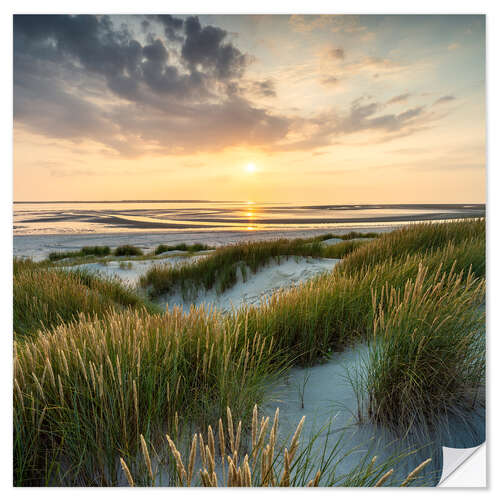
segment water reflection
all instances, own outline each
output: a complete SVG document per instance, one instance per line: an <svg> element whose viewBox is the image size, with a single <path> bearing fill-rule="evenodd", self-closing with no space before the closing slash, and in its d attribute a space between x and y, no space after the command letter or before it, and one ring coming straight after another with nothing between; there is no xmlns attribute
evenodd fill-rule
<svg viewBox="0 0 500 500"><path fill-rule="evenodd" d="M355 227L360 224L364 226L383 222L385 226L412 220L436 220L448 218L480 216L484 215L484 205L363 205L304 205L287 203L223 202L147 202L84 202L50 203L15 203L14 208L14 234L48 234L137 231L192 230L260 230L293 229L331 229L342 226Z"/></svg>

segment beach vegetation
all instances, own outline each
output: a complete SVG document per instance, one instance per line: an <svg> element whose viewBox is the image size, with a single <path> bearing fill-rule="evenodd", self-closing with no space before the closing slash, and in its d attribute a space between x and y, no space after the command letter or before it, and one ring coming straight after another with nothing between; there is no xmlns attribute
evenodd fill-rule
<svg viewBox="0 0 500 500"><path fill-rule="evenodd" d="M155 463L161 463L162 458L154 456L154 448L149 446L141 435L141 457L133 464L138 471L136 482L126 461L120 457L122 470L129 486L165 484L168 479L172 486L183 487L195 486L214 487L328 487L335 486L352 487L411 486L427 484L421 473L432 461L429 457L416 466L402 479L396 479L394 469L401 466L411 453L403 453L380 460L370 454L371 450L359 453L359 464L347 473L339 474L337 470L344 460L354 451L340 452L342 436L328 446L326 441L322 449L314 455L312 450L319 433L303 438L304 417L299 421L294 433L288 437L289 445L281 444L279 423L279 408L276 409L272 423L269 417L259 418L258 407L254 406L248 440L242 434L242 420L235 424L229 406L226 412L225 425L222 416L213 428L209 425L206 433L194 433L187 446L178 446L170 436L166 435L172 468L170 477L165 478L162 470L152 465L151 455L156 458ZM146 470L147 474L141 473L141 467Z"/></svg>
<svg viewBox="0 0 500 500"><path fill-rule="evenodd" d="M51 252L49 255L49 260L54 261L71 258L85 257L90 256L95 256L99 257L106 256L110 255L111 251L109 246L84 246L79 250L75 251L57 252Z"/></svg>
<svg viewBox="0 0 500 500"><path fill-rule="evenodd" d="M169 245L161 244L156 247L154 251L154 255L159 255L166 252L175 251L198 252L203 251L211 250L214 248L207 245L201 243L197 243L190 245L184 243L174 245Z"/></svg>
<svg viewBox="0 0 500 500"><path fill-rule="evenodd" d="M76 319L81 312L101 316L110 310L122 310L129 307L136 308L145 308L150 311L158 311L157 307L119 280L111 278L105 278L96 274L80 269L73 271L67 271L37 263L29 259L14 259L13 310L13 326L16 338L22 338L32 336L39 330L48 329L62 323L68 323Z"/></svg>
<svg viewBox="0 0 500 500"><path fill-rule="evenodd" d="M138 247L131 245L121 245L123 246L119 246L114 250L113 254L116 256L138 256L143 255L143 250Z"/></svg>

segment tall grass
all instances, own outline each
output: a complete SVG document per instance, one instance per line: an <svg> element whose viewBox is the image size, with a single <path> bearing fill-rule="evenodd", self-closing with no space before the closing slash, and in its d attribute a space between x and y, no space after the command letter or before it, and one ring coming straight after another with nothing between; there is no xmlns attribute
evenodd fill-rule
<svg viewBox="0 0 500 500"><path fill-rule="evenodd" d="M49 255L49 261L55 261L67 258L73 258L91 256L105 256L110 255L111 251L109 246L83 246L80 250L76 251L56 252L51 252Z"/></svg>
<svg viewBox="0 0 500 500"><path fill-rule="evenodd" d="M210 250L214 248L204 244L198 243L193 244L189 245L185 243L174 245L169 245L161 244L156 247L153 253L156 255L171 251L183 251L196 252Z"/></svg>
<svg viewBox="0 0 500 500"><path fill-rule="evenodd" d="M408 255L423 254L446 246L451 243L458 245L466 241L476 242L482 241L485 250L485 218L444 223L419 223L406 226L396 231L385 233L365 247L351 253L338 267L346 271L351 271L376 264L388 259L396 260L405 259ZM473 272L477 275L485 275L485 251L482 255L475 258L473 263Z"/></svg>
<svg viewBox="0 0 500 500"><path fill-rule="evenodd" d="M252 411L252 402L261 400L266 387L262 380L279 368L270 366L276 357L273 339L254 334L251 338L243 325L233 325L214 313L198 309L186 315L177 310L161 315L152 315L142 311L109 312L102 319L81 317L80 321L45 331L33 340L15 344L14 379L14 472L16 484L114 485L117 481L116 461L118 456L134 455L138 450L140 433L150 440L167 431L171 433L189 417L191 423L205 424L220 414L230 403L239 418L247 419Z"/></svg>
<svg viewBox="0 0 500 500"><path fill-rule="evenodd" d="M331 273L322 275L292 289L273 295L258 307L248 307L248 322L250 330L274 336L280 348L290 353L297 363L309 365L327 357L330 350L339 350L354 342L371 340L373 332L374 309L371 292L381 290L388 282L396 289L402 289L407 281L416 277L422 264L428 268L430 273L426 280L429 285L435 284L433 272L438 269L448 272L453 268L458 271L473 266L483 260L485 243L483 239L476 238L475 240L465 240L458 244L450 242L442 248L406 256L403 260L388 259L377 264L369 266L363 266L354 271L336 268Z"/></svg>
<svg viewBox="0 0 500 500"><path fill-rule="evenodd" d="M353 231L343 234L339 234L329 233L313 238L317 240L322 241L329 239L335 239L348 240L364 238L372 239L380 236L380 233L372 232L365 233Z"/></svg>
<svg viewBox="0 0 500 500"><path fill-rule="evenodd" d="M123 245L116 248L113 253L116 256L139 256L143 255L143 250L138 247L131 245Z"/></svg>
<svg viewBox="0 0 500 500"><path fill-rule="evenodd" d="M33 335L37 330L50 328L62 323L68 323L77 317L81 313L92 313L101 316L111 309L116 310L121 310L127 307L140 308L144 307L152 312L158 309L121 282L115 279L106 278L81 270L70 272L35 263L29 260L14 259L14 266L13 307L14 331L18 338Z"/></svg>
<svg viewBox="0 0 500 500"><path fill-rule="evenodd" d="M175 463L170 483L176 486L233 487L263 487L376 486L407 486L420 483L420 472L432 461L428 458L410 472L403 481L394 481L394 469L404 461L405 454L377 462L377 456L369 456L369 450L359 460L359 464L346 474L335 473L337 468L349 453L342 455L337 451L342 437L328 449L323 450L322 459L311 456L311 449L317 436L310 437L305 447L300 444L305 417L299 422L288 447L279 444L279 407L276 411L271 425L270 417L259 418L257 404L253 410L248 446L242 432L242 421L234 425L231 409L227 407L226 426L220 417L214 432L210 424L205 435L200 432L194 434L184 456L170 436L166 436L171 455L171 462ZM153 465L154 449L149 449L145 439L141 436L141 453L146 473L132 473L125 460L120 458L121 466L129 486L165 484L160 467Z"/></svg>
<svg viewBox="0 0 500 500"><path fill-rule="evenodd" d="M485 382L485 310L480 307L485 297L485 281L467 273L443 272L439 269L430 277L427 268L421 267L414 280L410 280L399 290L387 284L378 295L374 293L373 298L375 311L373 339L363 372L361 390L367 414L371 420L399 429L417 428L421 430L434 425L443 413L471 407L484 400L484 395L480 395Z"/></svg>
<svg viewBox="0 0 500 500"><path fill-rule="evenodd" d="M219 294L236 284L239 270L244 274L249 269L253 274L273 260L280 262L283 258L294 256L307 256L329 258L342 258L366 242L358 241L345 241L336 245L328 246L323 245L321 240L314 238L311 239L297 239L293 240L283 239L269 241L251 242L240 243L219 248L210 255L193 263L188 263L182 266L175 267L165 264L153 266L140 279L141 286L148 289L152 297L157 297L161 295L171 293L180 288L186 296L191 292L196 293L201 286L207 290L214 288Z"/></svg>

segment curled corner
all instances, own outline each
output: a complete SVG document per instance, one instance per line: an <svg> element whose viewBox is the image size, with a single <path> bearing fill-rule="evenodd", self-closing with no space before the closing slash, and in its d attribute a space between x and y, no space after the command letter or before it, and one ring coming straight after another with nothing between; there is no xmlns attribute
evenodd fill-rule
<svg viewBox="0 0 500 500"><path fill-rule="evenodd" d="M442 474L438 486L441 487L486 487L486 451L485 442L477 447L465 448L451 448L443 446L443 461ZM455 481L456 472L467 462L470 463L473 456L478 459L471 465L471 470L467 472L467 479L464 483L464 478L459 478ZM479 451L483 453L476 453Z"/></svg>

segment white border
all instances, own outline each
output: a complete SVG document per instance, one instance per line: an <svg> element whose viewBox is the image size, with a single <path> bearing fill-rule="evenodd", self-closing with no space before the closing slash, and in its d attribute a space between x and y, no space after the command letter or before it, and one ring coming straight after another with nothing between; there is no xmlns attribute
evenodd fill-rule
<svg viewBox="0 0 500 500"><path fill-rule="evenodd" d="M498 133L498 90L500 86L497 63L500 43L499 1L443 1L421 0L417 2L352 0L343 2L308 0L307 2L294 0L283 1L257 0L245 4L216 0L208 2L184 0L175 3L149 0L126 4L122 1L88 0L84 2L70 2L66 0L22 1L3 1L0 31L4 70L0 80L2 87L3 162L0 182L2 210L1 279L2 328L1 339L3 343L1 370L2 407L0 428L2 429L1 486L4 494L25 495L52 498L68 495L68 491L63 488L30 489L26 488L13 489L11 455L12 446L11 381L12 353L11 349L12 301L12 74L12 13L151 13L244 14L248 13L271 14L283 13L414 14L487 14L487 84L488 164L488 257L487 261L488 291L488 410L487 430L488 442L488 489L473 493L492 494L498 483L493 472L499 470L494 451L498 440L490 422L494 422L497 411L496 391L489 390L498 378L497 362L492 353L497 352L499 330L494 308L490 305L499 303L498 282L498 265L493 258L497 253L500 231L497 189L500 185L498 181ZM196 495L223 496L236 494L243 497L262 495L303 495L305 490L240 490L234 493L227 489L212 491L159 489L142 489L140 494L190 497ZM336 496L365 494L365 489L336 489L309 490L310 494ZM470 494L469 490L442 489L428 488L424 494L453 495L454 500ZM98 496L132 495L139 494L131 489L94 489L91 494ZM399 495L401 490L370 490L369 495ZM77 497L89 494L89 489L72 488L71 495ZM423 495L422 488L406 489L406 495Z"/></svg>

